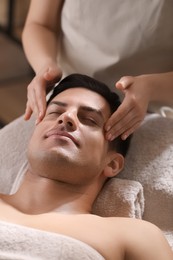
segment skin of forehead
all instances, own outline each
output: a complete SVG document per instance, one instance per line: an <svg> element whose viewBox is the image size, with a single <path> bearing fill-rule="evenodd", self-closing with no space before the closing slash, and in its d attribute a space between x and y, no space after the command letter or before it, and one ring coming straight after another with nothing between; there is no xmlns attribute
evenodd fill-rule
<svg viewBox="0 0 173 260"><path fill-rule="evenodd" d="M48 107L57 100L58 100L59 102L58 97L60 100L62 95L63 96L68 98L68 100L66 103L65 99L62 103L64 103L68 105L68 102L72 101L72 97L76 98L76 96L75 92L77 92L77 94L82 95L85 97L79 100L78 98L79 104L79 106L84 107L82 106L90 107L98 111L101 111L102 115L104 111L102 110L106 110L107 113L108 111L108 115L105 117L107 118L109 117L111 113L110 111L110 107L107 101L103 96L96 92L89 89L84 88L80 87L75 87L77 88L70 88L65 90L61 92L51 100L50 105L49 103ZM92 94L94 100L94 97L100 99L100 102L102 99L102 106L98 108L98 102L96 106L95 102L94 105L89 104L89 103L91 99L87 99L87 93L84 92L87 92L91 94ZM61 102L61 100L60 101Z"/></svg>

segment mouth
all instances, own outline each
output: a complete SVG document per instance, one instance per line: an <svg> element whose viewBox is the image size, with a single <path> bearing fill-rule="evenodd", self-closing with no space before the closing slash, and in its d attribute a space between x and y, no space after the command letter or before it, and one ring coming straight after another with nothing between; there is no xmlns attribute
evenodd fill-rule
<svg viewBox="0 0 173 260"><path fill-rule="evenodd" d="M45 134L45 138L53 137L57 138L55 137L59 138L64 137L69 139L78 147L79 147L79 143L77 139L72 135L65 131L60 131L57 129L53 129L49 131Z"/></svg>

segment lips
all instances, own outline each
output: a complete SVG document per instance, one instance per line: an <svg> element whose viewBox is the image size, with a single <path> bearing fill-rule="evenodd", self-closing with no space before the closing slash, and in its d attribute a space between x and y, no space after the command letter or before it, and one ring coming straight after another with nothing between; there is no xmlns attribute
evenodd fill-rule
<svg viewBox="0 0 173 260"><path fill-rule="evenodd" d="M76 146L79 146L79 143L76 138L72 135L65 131L61 131L57 129L53 129L49 131L48 131L45 136L45 138L49 138L51 136L58 136L62 137L60 136L64 137L63 136L68 138L71 139Z"/></svg>

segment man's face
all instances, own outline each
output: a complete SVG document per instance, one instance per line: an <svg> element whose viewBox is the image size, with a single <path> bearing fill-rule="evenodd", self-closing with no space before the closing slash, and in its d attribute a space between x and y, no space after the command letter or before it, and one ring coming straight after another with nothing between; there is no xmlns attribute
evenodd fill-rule
<svg viewBox="0 0 173 260"><path fill-rule="evenodd" d="M43 120L36 128L30 142L28 152L28 159L30 163L31 169L37 169L44 175L50 178L58 179L62 181L66 180L68 171L68 180L78 181L80 176L80 181L88 179L100 173L103 169L105 164L108 151L108 143L104 137L104 125L110 115L110 109L106 100L98 94L85 88L70 88L60 93L52 100L47 108L46 114Z"/></svg>

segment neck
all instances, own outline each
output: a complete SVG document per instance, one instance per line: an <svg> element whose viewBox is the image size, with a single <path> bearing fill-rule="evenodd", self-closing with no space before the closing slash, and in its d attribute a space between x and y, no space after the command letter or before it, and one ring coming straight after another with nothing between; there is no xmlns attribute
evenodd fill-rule
<svg viewBox="0 0 173 260"><path fill-rule="evenodd" d="M7 202L13 206L20 211L27 214L41 214L51 212L58 212L62 213L75 214L90 213L91 211L92 205L97 195L95 191L96 188L92 189L91 187L80 187L57 181L35 175L34 175L28 171L25 175L24 179L19 189L15 194L8 196Z"/></svg>

